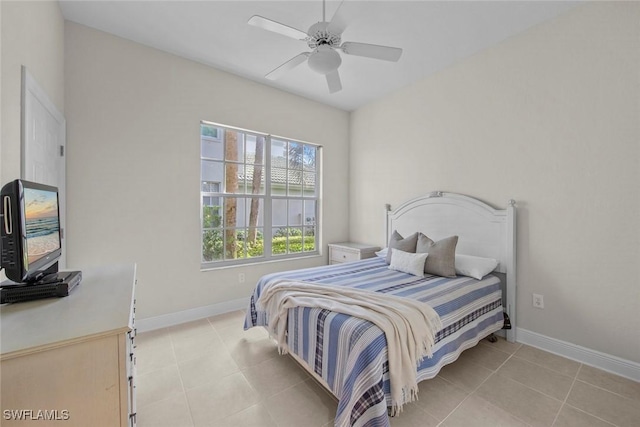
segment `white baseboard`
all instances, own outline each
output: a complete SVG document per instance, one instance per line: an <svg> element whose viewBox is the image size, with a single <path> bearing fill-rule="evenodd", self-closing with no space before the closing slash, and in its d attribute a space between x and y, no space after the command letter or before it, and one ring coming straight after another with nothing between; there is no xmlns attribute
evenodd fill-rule
<svg viewBox="0 0 640 427"><path fill-rule="evenodd" d="M186 310L159 316L141 319L136 319L136 326L138 333L154 330L204 318L229 312L247 308L249 301L248 297L234 300Z"/></svg>
<svg viewBox="0 0 640 427"><path fill-rule="evenodd" d="M631 361L574 344L549 337L530 331L521 328L517 328L517 342L532 346L564 357L573 360L640 382L640 363Z"/></svg>

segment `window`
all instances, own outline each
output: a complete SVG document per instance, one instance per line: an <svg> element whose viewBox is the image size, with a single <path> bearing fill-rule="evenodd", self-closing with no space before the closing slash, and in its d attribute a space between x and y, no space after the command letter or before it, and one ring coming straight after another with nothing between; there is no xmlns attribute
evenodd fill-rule
<svg viewBox="0 0 640 427"><path fill-rule="evenodd" d="M205 122L201 122L201 217L202 239L201 263L203 268L207 268L266 260L290 258L318 253L319 223L318 225L320 171L319 166L319 146L289 139Z"/></svg>

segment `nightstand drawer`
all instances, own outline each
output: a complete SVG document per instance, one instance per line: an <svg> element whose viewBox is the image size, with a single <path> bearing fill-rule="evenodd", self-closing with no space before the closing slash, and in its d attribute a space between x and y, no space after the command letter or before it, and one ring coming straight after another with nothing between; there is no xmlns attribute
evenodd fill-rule
<svg viewBox="0 0 640 427"><path fill-rule="evenodd" d="M375 252L381 248L374 246L349 242L344 242L342 243L335 243L329 244L329 264L335 264L356 261L368 258L375 256Z"/></svg>
<svg viewBox="0 0 640 427"><path fill-rule="evenodd" d="M346 249L334 247L330 249L330 263L341 263L355 261L360 260L360 251L351 251Z"/></svg>

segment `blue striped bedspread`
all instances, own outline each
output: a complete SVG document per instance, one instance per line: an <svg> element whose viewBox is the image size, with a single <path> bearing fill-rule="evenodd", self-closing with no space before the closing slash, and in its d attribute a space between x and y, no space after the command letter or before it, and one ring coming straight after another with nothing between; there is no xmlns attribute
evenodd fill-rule
<svg viewBox="0 0 640 427"><path fill-rule="evenodd" d="M418 277L389 269L383 258L374 257L363 261L269 274L260 279L250 300L244 327L267 326L267 314L257 309L255 304L264 289L276 279L287 279L363 289L416 299L431 305L441 318L443 329L437 333L432 358L425 358L416 371L418 382L435 377L443 366L456 360L462 351L475 345L484 337L502 328L503 322L502 296L499 278L490 275L479 281L468 277L446 278L435 276ZM335 422L337 427L356 426L377 427L390 425L387 410L391 403L387 355L387 341L381 329L365 320L317 308L299 307L290 309L287 330L287 342L290 351L294 353L314 372L324 380L339 401Z"/></svg>

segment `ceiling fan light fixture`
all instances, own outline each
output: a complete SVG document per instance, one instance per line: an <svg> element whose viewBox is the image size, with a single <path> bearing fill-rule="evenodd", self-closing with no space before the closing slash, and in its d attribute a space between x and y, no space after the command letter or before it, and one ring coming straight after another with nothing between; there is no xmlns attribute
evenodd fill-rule
<svg viewBox="0 0 640 427"><path fill-rule="evenodd" d="M320 46L308 57L308 64L311 69L319 74L326 75L338 69L342 61L340 55L335 50L328 46Z"/></svg>

